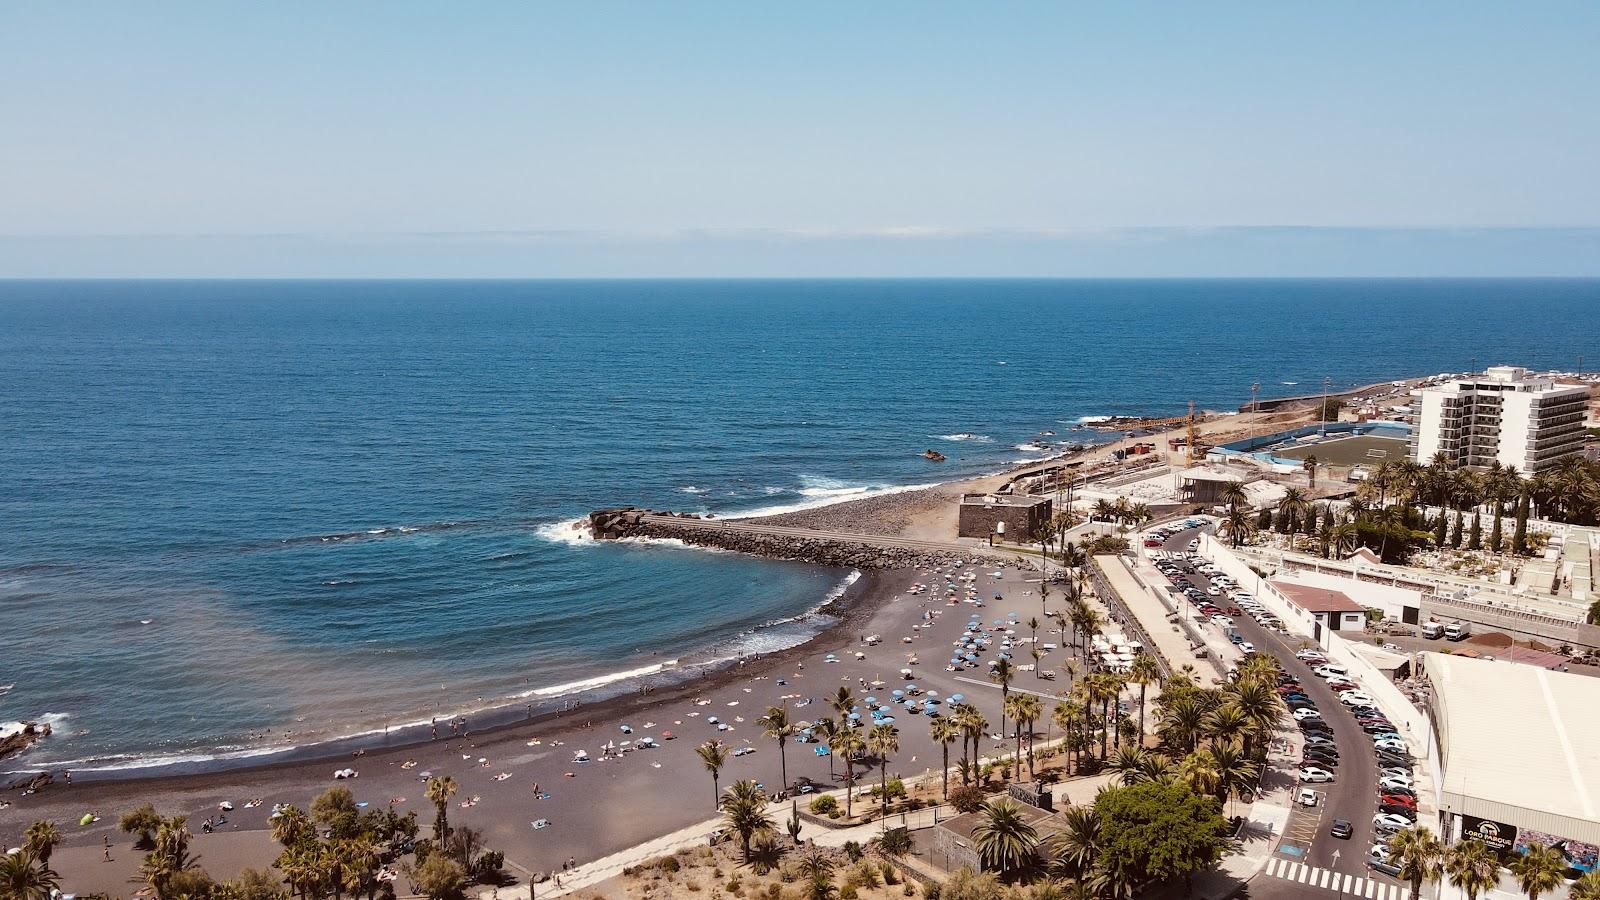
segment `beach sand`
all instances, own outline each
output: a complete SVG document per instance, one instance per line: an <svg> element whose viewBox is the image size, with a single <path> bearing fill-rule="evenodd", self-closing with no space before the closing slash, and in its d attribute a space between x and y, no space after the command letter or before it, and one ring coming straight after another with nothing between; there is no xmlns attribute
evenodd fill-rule
<svg viewBox="0 0 1600 900"><path fill-rule="evenodd" d="M214 877L230 877L243 865L264 866L277 854L266 830L273 803L306 804L329 786L348 786L360 802L416 810L426 832L433 812L422 796L422 771L453 775L461 787L449 810L452 823L482 829L488 846L506 851L510 871L524 881L530 871L558 869L569 857L583 863L714 815L711 779L694 754L695 745L712 738L757 748L751 755L728 759L720 784L753 777L774 791L780 783L778 751L755 722L770 704L783 702L794 720L832 713L825 702L841 685L882 698L905 681L898 675L910 651L919 654L915 683L943 694L963 693L997 725L1001 692L984 679L985 668L945 672L951 645L973 614L987 622L1015 611L1022 623L1041 613L1038 586L1013 567L996 580L986 571L976 582L980 597L990 598L986 608L906 592L912 584L944 581L915 571L865 573L844 600L845 616L841 624L803 646L751 661L697 683L580 707L556 719L398 749L368 751L365 755L165 778L91 781L52 785L34 795L4 794L11 807L0 811L0 841L13 846L31 821L50 818L61 826L67 841L57 854L64 890L126 895L138 855L115 827L118 814L148 801L164 814L187 813L196 832L194 848ZM923 715L899 714L902 747L889 771L910 776L937 768L940 760ZM816 756L811 745L788 744L789 779L805 776L829 784L828 758ZM677 739L601 762L601 744L671 730ZM236 805L218 834L199 834L199 824L225 800ZM1044 681L1024 673L1016 686L1048 692L1066 689L1066 680ZM349 766L360 772L353 780L334 780L333 770ZM112 838L114 863L102 863L102 838ZM938 613L932 628L914 631L927 609ZM733 729L720 733L705 720L715 714ZM87 811L102 817L86 828L74 824ZM868 634L882 634L884 642L872 648L859 643ZM1059 666L1065 651L1053 651L1044 666ZM573 751L586 750L593 762L574 763ZM1046 626L1038 639L1054 643L1058 634ZM552 827L534 831L529 823L542 817ZM265 800L258 809L241 808L252 797ZM828 652L838 653L839 663L824 662ZM551 796L536 800L534 784ZM1059 608L1059 591L1048 605Z"/></svg>

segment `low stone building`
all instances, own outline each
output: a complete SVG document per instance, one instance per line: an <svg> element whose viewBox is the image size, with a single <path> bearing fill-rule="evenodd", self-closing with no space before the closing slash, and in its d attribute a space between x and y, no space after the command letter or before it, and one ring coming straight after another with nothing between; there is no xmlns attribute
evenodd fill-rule
<svg viewBox="0 0 1600 900"><path fill-rule="evenodd" d="M941 821L935 826L930 863L948 872L954 872L966 866L976 872L983 871L976 840L972 831L986 819L986 811L980 810ZM1043 847L1047 847L1053 837L1063 830L1064 824L1062 818L1050 811L1018 803L1023 820L1034 828Z"/></svg>
<svg viewBox="0 0 1600 900"><path fill-rule="evenodd" d="M1053 515L1053 503L1052 499L1018 495L990 494L964 494L961 499L958 523L958 536L963 537L1003 540L1014 543L1027 543L1036 531L1047 526ZM996 531L999 524L1004 524L1003 531Z"/></svg>

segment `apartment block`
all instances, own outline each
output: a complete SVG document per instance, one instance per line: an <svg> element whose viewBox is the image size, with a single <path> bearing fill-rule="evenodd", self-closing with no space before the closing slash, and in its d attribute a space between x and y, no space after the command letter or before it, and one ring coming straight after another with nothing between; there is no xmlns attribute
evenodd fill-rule
<svg viewBox="0 0 1600 900"><path fill-rule="evenodd" d="M1413 391L1413 428L1410 444L1411 458L1426 465L1441 451L1457 467L1484 468L1495 462L1528 475L1546 470L1565 457L1581 453L1585 438L1583 427L1589 396L1589 386L1562 384L1548 376L1533 375L1521 367L1503 366L1489 368L1480 376L1454 380Z"/></svg>

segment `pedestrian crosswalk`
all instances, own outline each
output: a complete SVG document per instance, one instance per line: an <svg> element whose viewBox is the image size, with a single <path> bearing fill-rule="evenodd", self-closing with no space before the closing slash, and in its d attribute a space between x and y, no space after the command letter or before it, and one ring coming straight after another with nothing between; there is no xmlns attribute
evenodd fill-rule
<svg viewBox="0 0 1600 900"><path fill-rule="evenodd" d="M1402 886L1371 878L1340 873L1279 857L1273 857L1269 862L1265 872L1270 876L1314 887L1338 892L1347 897L1371 900L1405 900L1408 891Z"/></svg>

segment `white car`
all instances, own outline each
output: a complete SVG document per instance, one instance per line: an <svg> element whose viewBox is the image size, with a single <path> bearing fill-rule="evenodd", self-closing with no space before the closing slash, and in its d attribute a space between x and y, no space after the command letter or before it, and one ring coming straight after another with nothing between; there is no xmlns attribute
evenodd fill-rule
<svg viewBox="0 0 1600 900"><path fill-rule="evenodd" d="M1341 667L1335 666L1331 664L1324 664L1314 669L1315 674L1325 679L1348 676L1348 672Z"/></svg>
<svg viewBox="0 0 1600 900"><path fill-rule="evenodd" d="M1407 790L1412 789L1413 785L1412 781L1409 777L1397 775L1385 776L1379 780L1379 787L1386 790L1392 790L1396 789Z"/></svg>
<svg viewBox="0 0 1600 900"><path fill-rule="evenodd" d="M1293 711L1293 717L1297 720L1301 721L1309 719L1322 719L1321 715L1317 710L1310 708L1300 708Z"/></svg>
<svg viewBox="0 0 1600 900"><path fill-rule="evenodd" d="M1391 739L1387 739L1374 742L1374 749L1403 754L1409 754L1407 746L1405 742L1401 740Z"/></svg>
<svg viewBox="0 0 1600 900"><path fill-rule="evenodd" d="M1305 649L1297 651L1295 657L1302 660L1313 657L1319 657L1323 654L1318 650Z"/></svg>
<svg viewBox="0 0 1600 900"><path fill-rule="evenodd" d="M1232 618L1225 615L1212 615L1210 621L1214 624L1224 627L1232 626L1234 624Z"/></svg>
<svg viewBox="0 0 1600 900"><path fill-rule="evenodd" d="M1348 706L1375 706L1376 700L1365 693L1358 691L1347 691L1339 695L1341 702Z"/></svg>
<svg viewBox="0 0 1600 900"><path fill-rule="evenodd" d="M1299 771L1299 780L1308 783L1326 783L1331 782L1335 779L1333 773L1325 769L1307 766L1309 767L1302 767Z"/></svg>
<svg viewBox="0 0 1600 900"><path fill-rule="evenodd" d="M1245 641L1239 644L1239 648L1245 656L1253 655L1256 651L1255 646L1250 641Z"/></svg>
<svg viewBox="0 0 1600 900"><path fill-rule="evenodd" d="M1416 823L1413 819L1393 813L1378 813L1373 818L1373 825L1378 828L1386 828L1401 829L1410 827Z"/></svg>
<svg viewBox="0 0 1600 900"><path fill-rule="evenodd" d="M1313 807L1317 806L1319 801L1317 792L1309 788L1301 788L1296 795L1296 802L1300 805L1306 807Z"/></svg>

